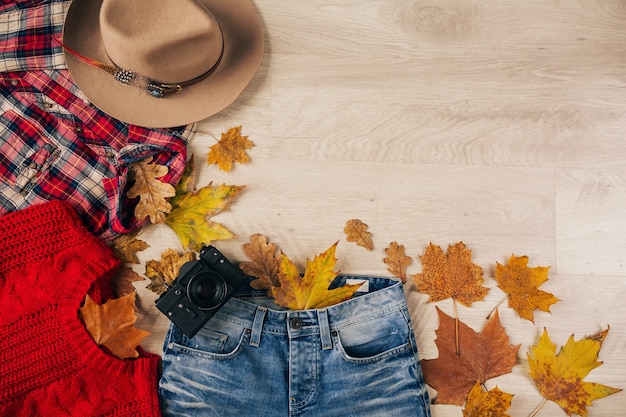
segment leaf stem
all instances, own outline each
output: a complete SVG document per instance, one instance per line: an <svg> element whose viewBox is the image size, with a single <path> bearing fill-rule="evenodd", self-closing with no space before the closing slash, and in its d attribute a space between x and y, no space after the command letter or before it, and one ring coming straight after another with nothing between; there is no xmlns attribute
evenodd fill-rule
<svg viewBox="0 0 626 417"><path fill-rule="evenodd" d="M542 402L537 406L529 416L530 417L535 417L548 400L545 398L543 398Z"/></svg>
<svg viewBox="0 0 626 417"><path fill-rule="evenodd" d="M506 296L501 300L496 304L496 305L489 313L486 317L487 320L489 320L491 316L498 308L507 298L507 296Z"/></svg>
<svg viewBox="0 0 626 417"><path fill-rule="evenodd" d="M453 304L455 319L455 336L456 356L460 356L460 352L459 331L459 323L457 307L456 301L457 300L453 299Z"/></svg>

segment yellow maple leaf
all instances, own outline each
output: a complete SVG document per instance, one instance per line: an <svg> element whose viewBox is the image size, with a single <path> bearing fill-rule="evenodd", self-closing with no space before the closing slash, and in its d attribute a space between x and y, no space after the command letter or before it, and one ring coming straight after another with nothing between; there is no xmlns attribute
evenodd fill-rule
<svg viewBox="0 0 626 417"><path fill-rule="evenodd" d="M497 386L491 390L485 392L479 382L476 382L469 394L463 412L463 417L511 417L507 412L511 405L513 395L507 393L500 390Z"/></svg>
<svg viewBox="0 0 626 417"><path fill-rule="evenodd" d="M137 319L134 313L135 297L137 293L133 292L125 296L117 299L112 299L101 305L96 304L87 294L84 305L80 310L80 317L89 333L97 344L105 346L115 356L122 359L139 357L136 348L142 340L151 333L135 328L134 324Z"/></svg>
<svg viewBox="0 0 626 417"><path fill-rule="evenodd" d="M249 158L245 151L253 147L254 143L249 140L247 136L241 136L241 126L230 128L226 133L222 133L220 141L216 144L210 147L207 159L209 165L213 164L217 164L219 169L229 173L232 169L233 163L237 162L241 163L245 163L249 162Z"/></svg>
<svg viewBox="0 0 626 417"><path fill-rule="evenodd" d="M578 341L574 341L574 335L570 336L566 344L561 347L557 355L556 346L550 339L546 328L537 345L531 347L531 353L527 353L530 370L530 374L541 394L545 399L553 401L563 408L568 415L574 413L584 417L588 416L587 406L591 406L592 401L617 393L622 390L597 383L582 381L594 369L603 364L597 360L603 342L608 334L608 329L586 337Z"/></svg>
<svg viewBox="0 0 626 417"><path fill-rule="evenodd" d="M358 245L363 247L369 250L373 250L374 246L371 238L372 234L367 230L369 226L358 219L352 219L348 220L344 228L344 232L347 236L346 239L350 242L354 242Z"/></svg>
<svg viewBox="0 0 626 417"><path fill-rule="evenodd" d="M337 276L338 272L334 270L336 263L335 253L338 241L327 250L312 260L307 260L306 270L302 278L296 266L286 255L282 254L279 277L280 287L272 287L269 292L275 299L277 304L294 310L328 307L349 299L358 289L361 285L348 285L328 290L329 286Z"/></svg>
<svg viewBox="0 0 626 417"><path fill-rule="evenodd" d="M411 257L405 255L405 249L404 245L400 245L396 242L391 242L388 248L385 249L386 256L383 261L388 265L388 271L394 276L402 280L403 284L407 282L407 268L413 261Z"/></svg>
<svg viewBox="0 0 626 417"><path fill-rule="evenodd" d="M175 188L170 184L157 180L168 173L168 167L151 162L153 158L151 156L140 161L130 165L130 175L135 181L132 187L128 190L126 194L128 198L134 198L139 197L139 201L136 206L134 213L136 218L141 221L148 217L151 223L156 224L160 224L165 222L165 214L170 212L172 207L166 199L175 195Z"/></svg>
<svg viewBox="0 0 626 417"><path fill-rule="evenodd" d="M471 259L471 251L467 249L463 242L459 242L453 245L449 245L446 253L437 245L429 244L424 255L420 257L424 272L412 275L419 291L429 295L429 302L435 302L450 298L458 301L469 308L473 302L484 299L489 289L481 285L484 281L481 267L473 263Z"/></svg>
<svg viewBox="0 0 626 417"><path fill-rule="evenodd" d="M512 255L506 265L497 264L495 278L498 283L498 287L502 289L507 295L509 301L508 305L516 311L521 318L528 320L534 323L534 309L539 309L546 312L550 312L550 306L560 300L552 294L538 289L538 287L548 280L548 275L549 267L537 267L531 268L527 266L528 262L528 256L523 256L517 257Z"/></svg>

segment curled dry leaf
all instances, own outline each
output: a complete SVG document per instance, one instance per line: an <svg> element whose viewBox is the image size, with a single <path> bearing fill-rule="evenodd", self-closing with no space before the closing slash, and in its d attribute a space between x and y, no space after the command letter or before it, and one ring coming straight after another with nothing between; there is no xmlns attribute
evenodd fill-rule
<svg viewBox="0 0 626 417"><path fill-rule="evenodd" d="M130 263L139 264L140 262L137 256L136 252L145 250L150 247L147 242L137 239L137 237L139 230L136 231L131 233L118 236L113 241L113 249L117 256L125 263Z"/></svg>
<svg viewBox="0 0 626 417"><path fill-rule="evenodd" d="M196 260L196 256L195 252L186 252L180 255L173 249L168 248L161 255L161 261L151 260L146 263L145 268L146 270L145 275L149 278L151 282L146 288L160 295L166 291L167 289L178 276L180 268L187 262Z"/></svg>
<svg viewBox="0 0 626 417"><path fill-rule="evenodd" d="M405 249L404 245L400 245L396 242L391 242L388 248L384 249L387 256L384 259L384 263L388 265L388 271L395 277L401 279L403 283L407 283L407 268L412 262L412 258L405 255Z"/></svg>
<svg viewBox="0 0 626 417"><path fill-rule="evenodd" d="M470 392L467 399L463 413L463 417L511 417L507 412L511 405L513 395L507 393L500 390L497 386L491 390L485 392L479 382L476 382Z"/></svg>
<svg viewBox="0 0 626 417"><path fill-rule="evenodd" d="M374 248L373 242L371 238L372 234L367 231L368 225L364 223L358 219L352 219L348 220L344 228L344 232L347 236L347 240L350 242L356 242L357 245L364 247L369 250L373 250Z"/></svg>
<svg viewBox="0 0 626 417"><path fill-rule="evenodd" d="M274 243L269 243L267 237L260 234L255 234L250 237L250 242L243 245L243 249L246 254L252 261L245 261L240 263L240 269L247 275L258 278L250 283L251 287L257 289L269 289L274 286L280 286L279 273L281 258Z"/></svg>
<svg viewBox="0 0 626 417"><path fill-rule="evenodd" d="M518 313L521 318L528 320L534 323L534 310L539 309L546 312L550 312L550 306L559 301L553 294L537 289L548 280L548 275L549 267L537 267L531 268L527 266L528 262L528 256L523 256L517 257L512 255L506 265L497 264L495 278L498 283L498 287L507 294L509 307L514 309Z"/></svg>
<svg viewBox="0 0 626 417"><path fill-rule="evenodd" d="M471 261L471 250L467 249L462 241L450 246L445 254L439 246L429 244L424 255L420 257L424 272L413 275L418 291L429 295L429 302L435 302L450 298L458 301L469 308L473 302L483 300L489 289L481 285L484 281L482 268Z"/></svg>
<svg viewBox="0 0 626 417"><path fill-rule="evenodd" d="M220 141L216 144L210 147L210 151L208 154L207 161L209 165L213 164L217 164L219 169L226 172L231 172L234 162L245 163L249 162L249 158L245 151L252 148L255 144L245 136L241 136L241 126L230 128L226 133L222 133Z"/></svg>
<svg viewBox="0 0 626 417"><path fill-rule="evenodd" d="M422 365L426 383L438 391L438 396L434 402L438 404L448 404L463 405L470 391L476 382L484 383L490 379L511 372L513 367L517 364L517 354L521 345L511 345L507 334L499 319L497 311L488 321L480 333L476 332L464 323L449 316L436 307L439 318L439 327L436 331L436 344L440 355L435 359L422 360ZM458 322L458 338L461 348L458 356L456 349L456 328Z"/></svg>
<svg viewBox="0 0 626 417"><path fill-rule="evenodd" d="M87 294L84 305L80 310L80 317L89 333L97 344L104 346L115 356L121 359L134 358L140 356L136 349L142 340L151 333L135 328L134 324L137 319L134 313L135 291L123 297L110 300L101 305L96 304Z"/></svg>
<svg viewBox="0 0 626 417"><path fill-rule="evenodd" d="M591 406L593 401L616 393L623 390L596 383L583 381L590 371L602 365L598 358L601 347L608 333L609 329L601 331L578 341L574 341L574 335L570 336L566 344L556 354L556 346L550 339L548 332L545 328L537 346L532 346L528 358L531 376L543 397L556 403L569 415L574 413L583 417L588 415L587 406Z"/></svg>
<svg viewBox="0 0 626 417"><path fill-rule="evenodd" d="M137 219L141 221L148 217L151 223L156 224L160 224L165 223L165 214L170 212L172 207L166 198L175 196L175 188L170 184L163 182L157 179L164 176L168 173L168 167L151 162L153 158L151 156L140 161L130 165L130 177L135 181L132 187L128 190L126 194L128 198L134 198L139 197L139 201L136 206L134 214Z"/></svg>

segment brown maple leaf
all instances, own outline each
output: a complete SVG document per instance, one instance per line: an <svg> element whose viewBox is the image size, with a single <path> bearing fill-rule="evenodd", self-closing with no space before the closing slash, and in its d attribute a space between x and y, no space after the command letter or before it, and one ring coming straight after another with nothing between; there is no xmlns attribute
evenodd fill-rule
<svg viewBox="0 0 626 417"><path fill-rule="evenodd" d="M84 305L80 310L80 317L89 333L97 344L104 346L115 356L121 359L136 358L139 354L136 348L142 340L151 333L135 328L134 324L137 319L134 313L135 297L135 291L123 297L116 299L112 299L101 305L96 304L87 294Z"/></svg>
<svg viewBox="0 0 626 417"><path fill-rule="evenodd" d="M548 280L548 275L549 267L537 267L531 268L527 266L528 262L528 256L523 256L517 257L512 255L506 265L497 264L495 278L498 283L498 287L507 294L509 300L508 305L516 311L521 318L528 320L534 323L534 310L539 309L546 312L550 312L550 306L559 301L553 294L537 289Z"/></svg>
<svg viewBox="0 0 626 417"><path fill-rule="evenodd" d="M232 169L233 163L237 162L241 163L245 163L249 162L249 158L245 151L253 147L254 143L249 140L247 136L241 136L241 126L230 128L226 133L222 133L220 141L216 144L210 147L207 159L209 165L213 164L217 164L219 169L229 173Z"/></svg>
<svg viewBox="0 0 626 417"><path fill-rule="evenodd" d="M135 272L134 272L132 268L123 265L111 279L111 284L113 291L117 297L122 297L136 291L136 290L132 283L135 282L144 280L146 279L142 277Z"/></svg>
<svg viewBox="0 0 626 417"><path fill-rule="evenodd" d="M154 157L151 156L140 161L130 165L130 177L135 180L133 186L128 190L126 194L128 198L134 198L139 197L139 201L136 206L134 213L136 218L141 221L148 217L151 223L156 224L160 224L165 223L165 215L171 211L172 207L166 198L175 196L175 188L170 184L162 182L158 178L162 177L168 173L168 167L151 162Z"/></svg>
<svg viewBox="0 0 626 417"><path fill-rule="evenodd" d="M507 412L511 405L513 395L507 393L500 390L497 386L491 390L484 392L480 383L476 382L469 394L463 412L463 417L511 417Z"/></svg>
<svg viewBox="0 0 626 417"><path fill-rule="evenodd" d="M511 372L513 367L517 364L517 355L521 345L514 346L510 345L509 338L501 324L497 311L488 321L481 332L477 333L464 323L456 320L446 314L437 307L439 319L439 327L436 331L436 344L440 355L435 359L422 360L422 366L426 382L439 392L434 403L463 405L471 389L477 381L483 384L490 379ZM456 350L456 333L455 328L458 322L458 338L462 347L459 356Z"/></svg>
<svg viewBox="0 0 626 417"><path fill-rule="evenodd" d="M178 276L180 268L187 262L196 260L195 252L188 251L180 255L175 250L168 248L161 255L161 261L151 260L145 263L145 275L149 278L151 282L146 288L160 295L166 291L167 289Z"/></svg>
<svg viewBox="0 0 626 417"><path fill-rule="evenodd" d="M574 335L570 336L566 344L562 346L557 354L555 345L551 340L545 328L538 344L531 348L531 353L527 354L531 377L544 398L555 402L569 415L576 414L584 417L588 415L587 406L591 406L593 401L616 393L623 390L597 383L582 381L593 369L602 365L598 358L601 347L608 333L609 329L601 331L578 341L574 341Z"/></svg>
<svg viewBox="0 0 626 417"><path fill-rule="evenodd" d="M147 242L137 239L137 237L139 230L128 234L120 235L113 240L113 249L116 254L123 262L130 263L139 264L140 262L137 256L136 252L145 250L150 247Z"/></svg>
<svg viewBox="0 0 626 417"><path fill-rule="evenodd" d="M449 245L446 253L438 246L431 244L427 247L424 255L420 257L424 272L413 275L418 291L429 295L429 302L435 302L451 298L468 307L475 301L483 300L489 289L481 285L484 281L482 268L471 261L471 250L467 249L463 242L459 242L453 245Z"/></svg>
<svg viewBox="0 0 626 417"><path fill-rule="evenodd" d="M279 275L281 256L277 252L276 245L268 242L268 238L260 234L255 234L250 237L250 242L243 245L243 249L246 254L252 261L245 261L240 263L240 269L247 275L258 278L250 283L251 287L257 289L269 289L274 286L280 286Z"/></svg>
<svg viewBox="0 0 626 417"><path fill-rule="evenodd" d="M358 219L352 219L348 220L344 228L344 232L347 236L347 241L352 242L356 242L356 244L365 248L369 250L373 250L374 246L371 238L372 234L367 231L368 225L364 223Z"/></svg>
<svg viewBox="0 0 626 417"><path fill-rule="evenodd" d="M405 249L404 245L400 245L396 242L391 242L388 248L384 249L387 256L383 259L384 263L388 265L388 271L394 276L402 280L403 284L407 282L407 268L413 261L411 257L405 255Z"/></svg>

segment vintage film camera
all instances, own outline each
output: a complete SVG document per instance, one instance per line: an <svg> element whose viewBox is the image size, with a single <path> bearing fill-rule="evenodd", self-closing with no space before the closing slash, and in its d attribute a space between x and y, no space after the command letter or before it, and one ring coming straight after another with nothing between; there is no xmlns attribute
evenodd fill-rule
<svg viewBox="0 0 626 417"><path fill-rule="evenodd" d="M213 246L206 246L201 249L199 260L185 263L180 269L178 276L173 282L171 287L156 300L156 306L163 313L184 333L192 338L208 320L227 302L240 286L249 281L245 274L231 263Z"/></svg>

